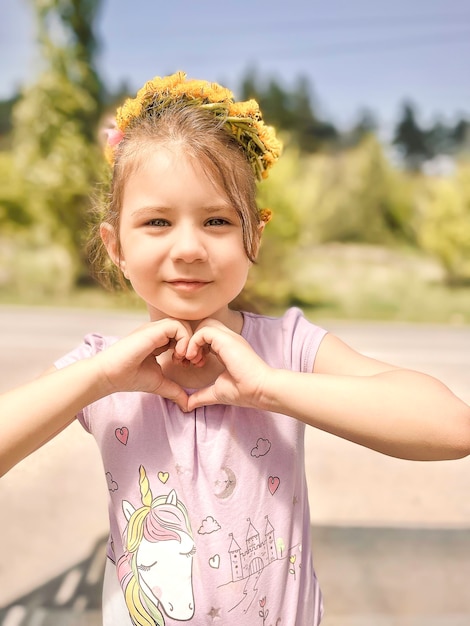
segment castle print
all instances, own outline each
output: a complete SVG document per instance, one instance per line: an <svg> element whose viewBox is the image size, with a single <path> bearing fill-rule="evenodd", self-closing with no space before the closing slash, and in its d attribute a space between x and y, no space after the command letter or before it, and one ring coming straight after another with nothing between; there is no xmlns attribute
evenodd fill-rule
<svg viewBox="0 0 470 626"><path fill-rule="evenodd" d="M260 571L273 562L278 559L276 544L274 536L274 529L267 516L265 516L266 522L264 537L264 541L261 541L259 532L255 529L249 517L247 520L249 524L246 539L246 551L242 551L232 532L229 536L232 538L229 550L232 572L232 582L238 581L248 577L253 574Z"/></svg>

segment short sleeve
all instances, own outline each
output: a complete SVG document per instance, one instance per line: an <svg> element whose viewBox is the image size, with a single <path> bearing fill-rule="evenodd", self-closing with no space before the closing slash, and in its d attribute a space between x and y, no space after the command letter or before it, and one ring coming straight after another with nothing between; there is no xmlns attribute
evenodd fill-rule
<svg viewBox="0 0 470 626"><path fill-rule="evenodd" d="M81 360L91 357L102 351L118 339L105 337L99 334L91 333L85 336L83 342L70 352L59 358L54 364L57 369L61 369ZM91 432L88 417L88 411L86 407L75 416L87 432Z"/></svg>
<svg viewBox="0 0 470 626"><path fill-rule="evenodd" d="M306 319L302 311L298 308L292 306L285 314L282 319L283 344L283 348L285 364L286 369L302 372L311 373L313 369L317 352L322 340L327 333L325 329L318 326L312 323Z"/></svg>

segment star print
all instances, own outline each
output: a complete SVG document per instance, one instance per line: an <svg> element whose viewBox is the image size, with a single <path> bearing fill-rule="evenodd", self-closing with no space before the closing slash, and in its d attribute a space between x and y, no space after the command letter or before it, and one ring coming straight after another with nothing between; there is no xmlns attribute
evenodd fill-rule
<svg viewBox="0 0 470 626"><path fill-rule="evenodd" d="M208 614L212 619L213 620L216 618L220 618L219 611L220 613L220 608L215 609L217 608L212 607Z"/></svg>
<svg viewBox="0 0 470 626"><path fill-rule="evenodd" d="M292 501L294 506L298 503L298 497L295 495L294 494Z"/></svg>
<svg viewBox="0 0 470 626"><path fill-rule="evenodd" d="M176 463L175 467L177 474L180 475L184 473L184 469L181 465L177 464Z"/></svg>

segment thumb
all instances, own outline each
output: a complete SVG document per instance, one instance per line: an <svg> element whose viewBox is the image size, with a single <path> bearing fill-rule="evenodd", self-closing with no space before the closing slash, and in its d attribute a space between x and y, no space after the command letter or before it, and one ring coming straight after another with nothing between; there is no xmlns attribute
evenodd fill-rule
<svg viewBox="0 0 470 626"><path fill-rule="evenodd" d="M212 405L219 404L223 404L219 398L217 398L214 392L214 384L209 386L195 391L188 397L187 404L187 410L190 411L194 410L199 407Z"/></svg>
<svg viewBox="0 0 470 626"><path fill-rule="evenodd" d="M181 387L176 383L170 380L166 379L161 384L156 392L157 394L170 400L176 403L183 412L188 412L188 396L182 387Z"/></svg>

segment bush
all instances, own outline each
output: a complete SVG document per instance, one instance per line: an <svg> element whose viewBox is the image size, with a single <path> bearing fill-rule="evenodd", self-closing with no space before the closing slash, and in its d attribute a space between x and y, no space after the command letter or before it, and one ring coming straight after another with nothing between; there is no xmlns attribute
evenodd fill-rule
<svg viewBox="0 0 470 626"><path fill-rule="evenodd" d="M418 219L418 241L422 248L436 256L444 267L447 273L447 279L450 284L465 284L470 283L470 162L459 164L453 178L431 178L423 180L422 189L417 201Z"/></svg>

